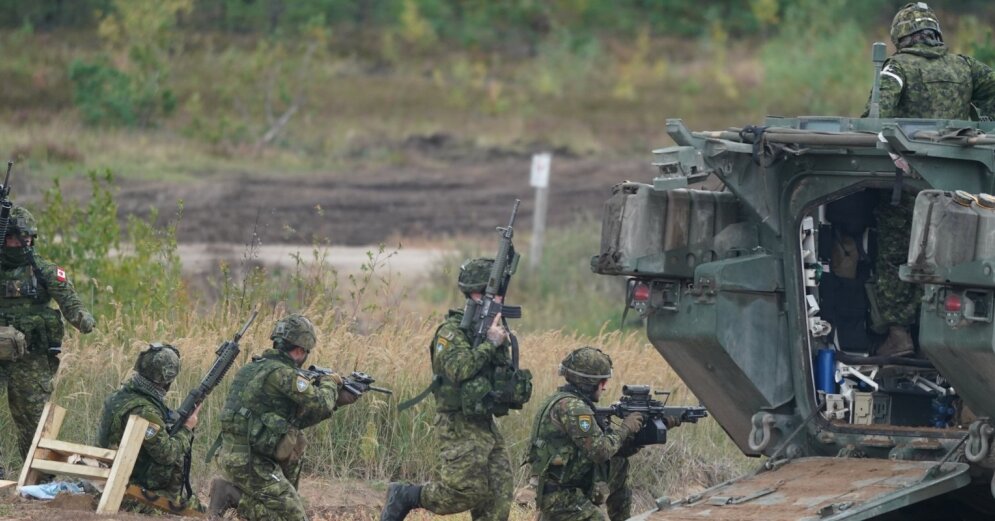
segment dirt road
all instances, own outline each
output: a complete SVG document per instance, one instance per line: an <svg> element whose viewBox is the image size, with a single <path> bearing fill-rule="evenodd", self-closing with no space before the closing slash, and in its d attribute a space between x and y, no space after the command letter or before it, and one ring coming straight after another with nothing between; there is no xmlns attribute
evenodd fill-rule
<svg viewBox="0 0 995 521"><path fill-rule="evenodd" d="M399 238L485 234L506 219L515 198L522 199L520 222L525 227L531 222L535 191L527 184L531 155L490 150L468 149L451 138L430 136L399 144L396 163L366 166L359 160L356 169L289 175L207 177L190 183L151 180L123 180L118 200L122 214L148 215L150 207L158 208L162 220L175 213L177 201L182 200L184 208L178 236L181 243L214 243L247 244L256 232L264 245L325 243L352 246L374 244ZM587 156L579 158L567 152L553 157L548 222L552 226L570 223L579 213L598 214L611 186L623 180L649 181L654 175L649 156L621 159Z"/></svg>

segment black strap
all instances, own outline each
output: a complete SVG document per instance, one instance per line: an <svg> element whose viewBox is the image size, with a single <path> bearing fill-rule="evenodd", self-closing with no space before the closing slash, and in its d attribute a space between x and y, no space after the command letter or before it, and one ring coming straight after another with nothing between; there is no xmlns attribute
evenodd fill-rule
<svg viewBox="0 0 995 521"><path fill-rule="evenodd" d="M890 204L893 206L899 206L900 204L904 181L904 170L901 168L896 166L895 173L895 181L893 186Z"/></svg>
<svg viewBox="0 0 995 521"><path fill-rule="evenodd" d="M222 445L222 436L220 431L216 439L209 449L205 457L205 463L209 464L214 457L217 451Z"/></svg>
<svg viewBox="0 0 995 521"><path fill-rule="evenodd" d="M183 469L183 485L184 493L183 498L186 499L193 496L192 486L190 478L192 463L192 451L193 437L191 434L191 443L184 456Z"/></svg>
<svg viewBox="0 0 995 521"><path fill-rule="evenodd" d="M438 389L441 385L442 381L442 376L436 375L433 379L431 384L420 393L414 397L399 404L398 407L398 413L412 407L422 401L430 394Z"/></svg>

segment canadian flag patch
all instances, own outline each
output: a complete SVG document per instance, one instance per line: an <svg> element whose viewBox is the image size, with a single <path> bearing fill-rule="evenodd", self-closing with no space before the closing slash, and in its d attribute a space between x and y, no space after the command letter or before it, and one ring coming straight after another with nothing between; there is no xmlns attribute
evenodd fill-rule
<svg viewBox="0 0 995 521"><path fill-rule="evenodd" d="M66 280L66 272L60 267L56 267L56 279L60 282L65 282Z"/></svg>

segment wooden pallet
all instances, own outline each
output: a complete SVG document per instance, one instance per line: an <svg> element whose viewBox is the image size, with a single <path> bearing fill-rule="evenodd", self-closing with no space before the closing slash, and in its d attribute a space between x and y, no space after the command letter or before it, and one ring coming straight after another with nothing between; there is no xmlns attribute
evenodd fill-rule
<svg viewBox="0 0 995 521"><path fill-rule="evenodd" d="M130 416L118 448L114 450L61 441L57 439L66 413L65 409L50 402L46 404L17 484L17 488L38 483L43 475L56 474L105 484L96 512L103 514L117 514L128 486L128 482L142 445L149 421L137 416ZM89 458L108 465L108 468L67 463L74 456Z"/></svg>

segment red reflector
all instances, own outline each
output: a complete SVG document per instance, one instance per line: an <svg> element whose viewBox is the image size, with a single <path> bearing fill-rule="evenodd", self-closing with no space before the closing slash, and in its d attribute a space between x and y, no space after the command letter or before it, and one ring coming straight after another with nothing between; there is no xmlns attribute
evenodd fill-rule
<svg viewBox="0 0 995 521"><path fill-rule="evenodd" d="M962 308L962 301L960 295L956 294L948 294L945 300L944 305L946 312L960 312Z"/></svg>
<svg viewBox="0 0 995 521"><path fill-rule="evenodd" d="M650 289L648 285L640 283L637 283L634 287L632 297L634 301L648 301L650 297Z"/></svg>

